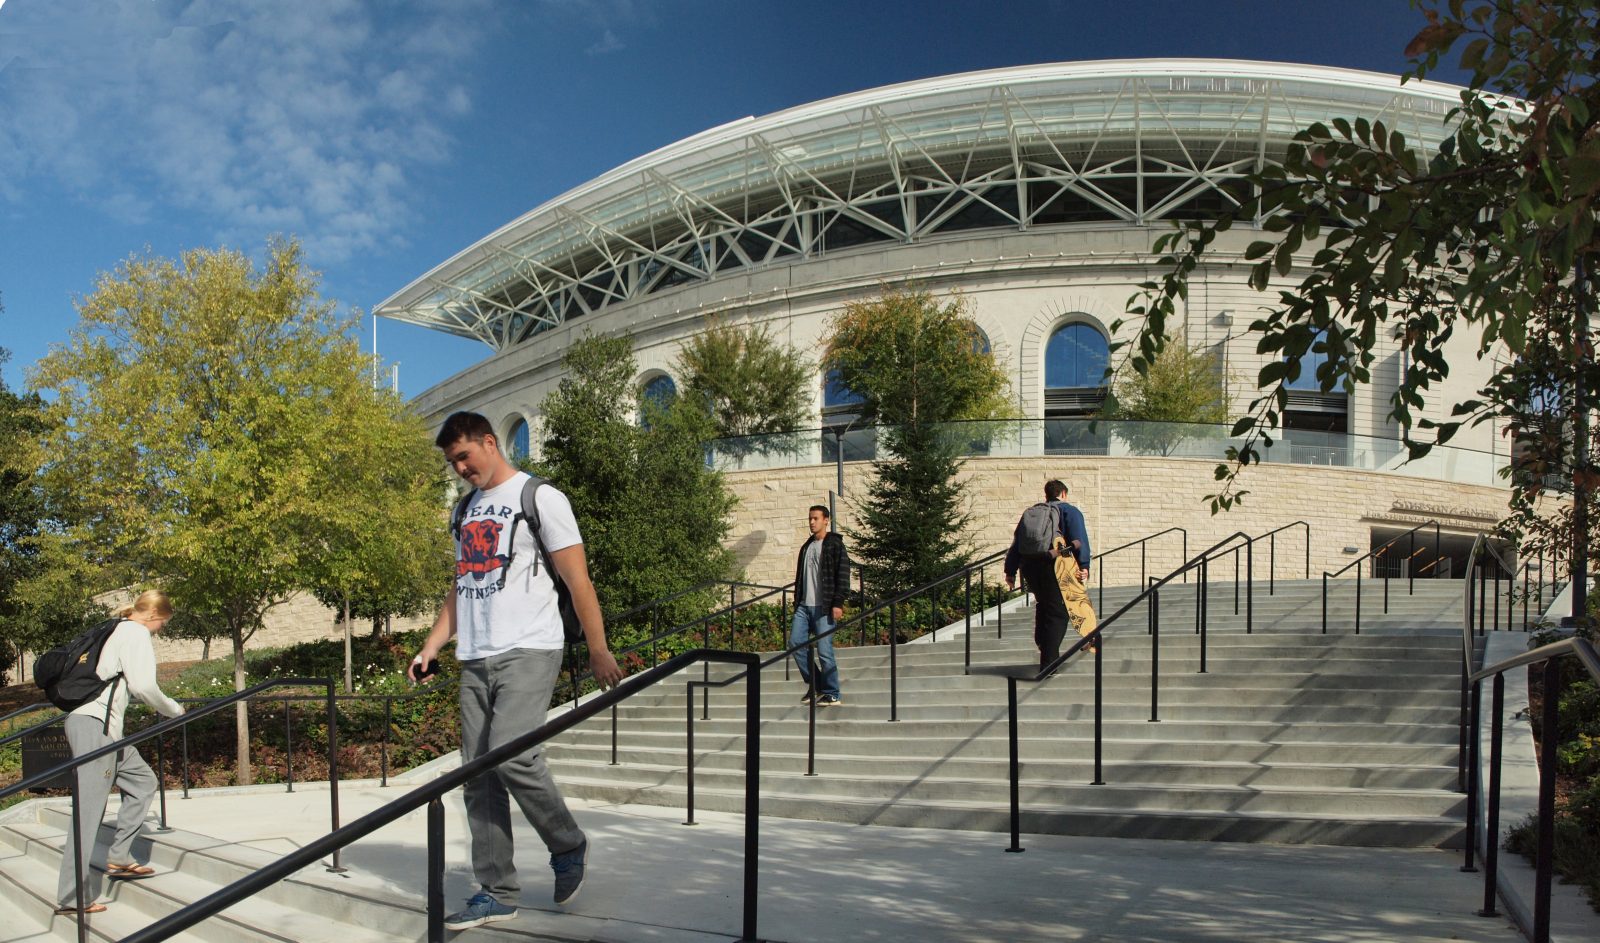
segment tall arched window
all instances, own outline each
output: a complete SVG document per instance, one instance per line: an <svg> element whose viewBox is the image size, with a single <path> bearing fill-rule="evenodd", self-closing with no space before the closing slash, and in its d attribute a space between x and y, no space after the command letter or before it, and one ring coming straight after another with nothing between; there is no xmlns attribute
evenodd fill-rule
<svg viewBox="0 0 1600 943"><path fill-rule="evenodd" d="M1104 431L1092 432L1086 419L1100 409L1105 399L1104 375L1109 359L1109 345L1106 336L1091 323L1071 322L1058 327L1051 335L1045 348L1045 446L1049 454L1104 454L1106 446Z"/></svg>
<svg viewBox="0 0 1600 943"><path fill-rule="evenodd" d="M644 382L639 388L641 404L640 421L647 429L650 425L652 412L656 409L666 409L677 395L675 383L667 374L657 374Z"/></svg>
<svg viewBox="0 0 1600 943"><path fill-rule="evenodd" d="M875 429L859 429L860 407L865 398L844 385L837 370L828 370L823 379L822 434L821 438L822 454L824 462L839 461L841 452L844 461L872 460L875 456Z"/></svg>
<svg viewBox="0 0 1600 943"><path fill-rule="evenodd" d="M507 438L507 458L514 463L527 459L530 455L530 437L529 424L519 417L510 428Z"/></svg>

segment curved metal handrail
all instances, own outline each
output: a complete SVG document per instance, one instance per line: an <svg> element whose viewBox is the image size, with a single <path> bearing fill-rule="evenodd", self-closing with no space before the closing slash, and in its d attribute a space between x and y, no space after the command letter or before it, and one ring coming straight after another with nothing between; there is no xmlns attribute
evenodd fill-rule
<svg viewBox="0 0 1600 943"><path fill-rule="evenodd" d="M1503 726L1506 672L1520 668L1543 664L1543 699L1538 759L1537 838L1536 843L1533 927L1524 927L1533 943L1549 943L1550 933L1551 896L1554 866L1557 759L1559 751L1559 708L1561 680L1558 659L1571 654L1596 682L1600 684L1600 654L1589 641L1574 635L1486 666L1465 677L1471 688L1470 773L1466 778L1467 812L1464 871L1474 871L1473 858L1478 838L1477 819L1479 802L1486 794L1484 864L1484 903L1479 916L1497 916L1498 860ZM1482 680L1493 679L1488 790L1485 795L1481 781L1480 763Z"/></svg>
<svg viewBox="0 0 1600 943"><path fill-rule="evenodd" d="M1412 537L1421 530L1431 525L1434 529L1435 547L1435 565L1440 557L1440 523L1435 519L1423 523L1390 539L1380 546L1353 560L1334 573L1323 570L1321 599L1322 617L1322 633L1327 634L1328 580L1339 576L1369 559L1375 559L1382 556L1395 544L1403 538ZM1357 568L1354 630L1355 634L1360 634L1361 593L1361 570ZM1388 577L1384 575L1384 610L1388 612ZM1414 573L1408 569L1408 594L1414 593Z"/></svg>
<svg viewBox="0 0 1600 943"><path fill-rule="evenodd" d="M758 795L760 744L759 673L747 670L757 660L754 654L697 649L670 659L597 696L587 705L560 716L399 797L376 810L313 841L249 875L123 938L123 943L153 943L167 939L332 853L336 861L339 850L426 805L428 809L429 840L428 939L443 939L443 796L475 777L589 719L699 661L745 664L750 687L747 699L746 834L744 939L756 939L755 881L757 873Z"/></svg>

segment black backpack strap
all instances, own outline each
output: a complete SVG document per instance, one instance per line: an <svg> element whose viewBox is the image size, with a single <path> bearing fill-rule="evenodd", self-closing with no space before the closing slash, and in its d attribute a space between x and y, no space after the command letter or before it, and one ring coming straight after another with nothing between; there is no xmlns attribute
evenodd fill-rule
<svg viewBox="0 0 1600 943"><path fill-rule="evenodd" d="M552 581L559 581L559 577L550 562L549 554L540 535L541 521L536 502L538 489L548 484L546 480L537 476L530 475L521 492L521 515L528 523L539 554L539 560L550 570Z"/></svg>
<svg viewBox="0 0 1600 943"><path fill-rule="evenodd" d="M450 528L453 539L459 541L463 522L467 509L478 492L475 488L470 490L459 499L452 513Z"/></svg>

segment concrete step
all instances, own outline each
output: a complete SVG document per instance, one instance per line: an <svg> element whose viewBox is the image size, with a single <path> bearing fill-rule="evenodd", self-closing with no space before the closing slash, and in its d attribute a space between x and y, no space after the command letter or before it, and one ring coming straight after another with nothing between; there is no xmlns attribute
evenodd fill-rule
<svg viewBox="0 0 1600 943"><path fill-rule="evenodd" d="M1456 743L1348 743L1306 742L1284 739L1269 743L1188 739L1120 739L1104 737L1101 744L1105 760L1135 763L1171 763L1210 762L1278 764L1414 765L1455 767ZM1003 722L983 726L968 737L944 741L905 738L894 734L816 740L820 754L859 759L935 755L1006 759L1009 739ZM1037 725L1024 724L1018 738L1020 755L1028 759L1079 761L1094 757L1092 725L1064 736L1036 737ZM783 730L763 729L762 750L779 754L805 755L808 739L804 725ZM685 743L681 729L633 733L619 748L637 747L683 754ZM610 752L610 729L580 727L552 743L551 752L555 755L569 744ZM697 724L696 745L702 756L720 750L743 758L743 732L712 734ZM884 725L878 730L898 732L899 725Z"/></svg>
<svg viewBox="0 0 1600 943"><path fill-rule="evenodd" d="M1202 810L1070 808L1023 804L1020 829L1025 833L1154 838L1199 841L1237 841L1389 847L1458 847L1463 827L1458 818L1448 815L1416 817L1372 814L1346 819L1315 812L1307 814L1270 813L1251 810ZM764 790L761 801L763 815L890 826L950 828L1003 832L1009 829L1009 807L984 800L930 800L899 797L888 800L841 798L821 803L812 795ZM682 790L670 785L643 789L569 778L562 785L606 801L679 806L686 800ZM735 812L743 809L743 792L696 787L696 809Z"/></svg>
<svg viewBox="0 0 1600 943"><path fill-rule="evenodd" d="M1447 725L1455 723L1460 713L1455 709L1437 706L1357 707L1342 705L1243 706L1223 704L1177 704L1166 702L1159 704L1158 716L1163 720L1213 723L1244 722L1287 724L1338 722L1353 724L1418 724ZM949 704L940 700L934 692L908 695L902 693L896 707L900 720L949 721L982 721L1004 716L1004 704L978 705ZM680 701L679 705L625 706L618 710L619 722L652 721L684 723L685 705ZM1038 702L1030 702L1030 719L1079 720L1094 718L1093 703L1051 704L1048 709ZM1101 712L1104 721L1137 721L1149 718L1150 706L1148 694L1140 702L1103 704ZM858 693L850 691L845 706L887 714L890 701L887 692ZM804 720L808 709L802 705L763 705L761 716L768 721ZM838 708L818 707L819 714L826 714ZM718 703L722 712L735 706Z"/></svg>
<svg viewBox="0 0 1600 943"><path fill-rule="evenodd" d="M1233 785L1244 781L1258 787L1366 788L1452 790L1456 782L1455 766L1399 766L1263 763L1210 761L1188 762L1103 762L1102 775L1107 783L1132 784ZM585 776L628 780L659 767L681 769L687 758L683 749L634 747L619 750L617 766L611 766L608 745L601 743L562 743L547 751L552 763L583 764ZM933 773L963 779L984 779L1004 772L1004 756L958 756L874 757L870 768L879 776L908 780ZM1092 761L1086 757L1074 760L1033 759L1021 761L1022 777L1043 782L1090 782L1094 778ZM777 774L804 774L809 767L804 753L782 753L764 749L762 771ZM696 770L743 771L745 758L737 751L709 752L696 750ZM825 773L848 767L843 764L860 763L861 757L823 752L816 759L814 768Z"/></svg>
<svg viewBox="0 0 1600 943"><path fill-rule="evenodd" d="M426 928L420 893L414 908L397 905L382 883L357 873L331 874L316 864L174 937L179 940L278 943L287 941L336 941L340 943L375 943L417 937ZM136 844L136 856L158 870L157 876L145 880L109 882L101 898L108 901L107 911L90 919L105 939L118 939L278 860L275 854L179 830L158 832L148 827ZM37 823L15 822L0 827L0 848L7 857L6 875L25 889L43 915L51 909L70 813L62 806L41 807ZM60 939L75 939L75 923L65 922L68 935Z"/></svg>

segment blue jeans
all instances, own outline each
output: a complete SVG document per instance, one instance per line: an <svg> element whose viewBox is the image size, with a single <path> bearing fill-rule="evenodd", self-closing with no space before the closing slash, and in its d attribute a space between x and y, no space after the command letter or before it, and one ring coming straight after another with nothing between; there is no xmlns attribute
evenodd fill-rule
<svg viewBox="0 0 1600 943"><path fill-rule="evenodd" d="M803 644L812 637L834 628L830 607L798 605L795 611L790 639L790 647ZM841 694L832 634L815 641L816 657L820 670L820 677L815 688L818 694L838 698ZM800 649L795 654L802 680L810 683L807 649Z"/></svg>

